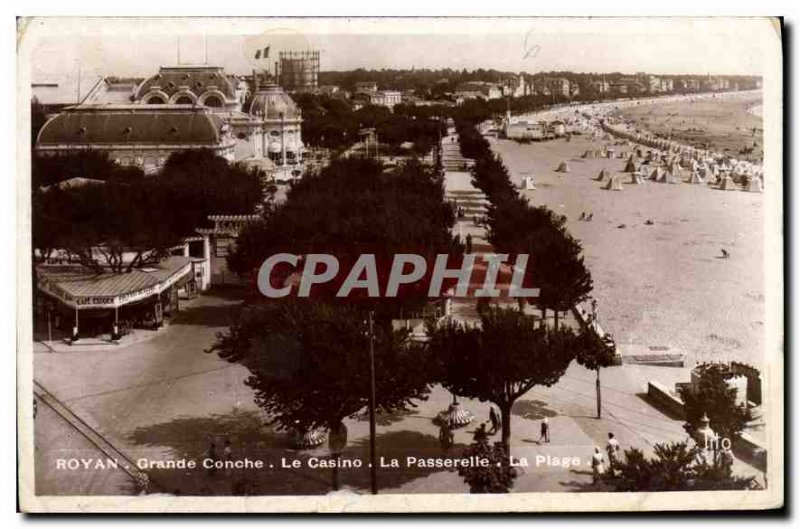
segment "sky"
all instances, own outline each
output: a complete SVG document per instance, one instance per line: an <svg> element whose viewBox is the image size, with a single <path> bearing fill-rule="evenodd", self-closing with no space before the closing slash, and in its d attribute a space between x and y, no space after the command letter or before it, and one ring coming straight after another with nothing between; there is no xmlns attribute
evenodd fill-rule
<svg viewBox="0 0 800 529"><path fill-rule="evenodd" d="M210 18L105 18L79 19L42 18L25 20L18 35L21 65L30 65L33 81L72 75L80 69L83 74L146 76L155 73L159 67L179 64L208 64L222 66L230 73L241 74L266 65L254 59L254 50L270 47L270 64L277 56L278 51L320 50L322 70L440 68L475 69L479 68L532 73L555 70L632 73L761 75L766 56L780 53L779 35L770 20L753 18L497 18L491 19L459 18L307 19Z"/></svg>

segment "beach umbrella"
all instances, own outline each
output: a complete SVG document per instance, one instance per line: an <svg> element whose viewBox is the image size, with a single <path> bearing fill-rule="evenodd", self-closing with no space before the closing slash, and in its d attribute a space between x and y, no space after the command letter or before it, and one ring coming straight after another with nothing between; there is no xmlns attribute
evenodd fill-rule
<svg viewBox="0 0 800 529"><path fill-rule="evenodd" d="M619 175L617 173L611 177L607 183L602 189L609 190L615 190L619 191L623 189L621 183Z"/></svg>

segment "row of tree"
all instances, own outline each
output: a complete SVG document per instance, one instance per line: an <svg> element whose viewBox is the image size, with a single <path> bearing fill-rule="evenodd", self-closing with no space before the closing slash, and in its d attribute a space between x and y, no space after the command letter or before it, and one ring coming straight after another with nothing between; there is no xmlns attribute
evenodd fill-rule
<svg viewBox="0 0 800 529"><path fill-rule="evenodd" d="M170 157L157 175L146 176L138 169L120 167L105 156L94 151L83 153L33 159L32 216L32 240L37 260L48 259L59 251L69 259L96 271L124 272L159 261L185 237L195 235L195 229L209 225L208 215L216 214L251 214L274 194L274 189L266 184L266 175L260 170L233 164L209 151L177 152Z"/></svg>
<svg viewBox="0 0 800 529"><path fill-rule="evenodd" d="M374 128L380 143L388 147L393 154L409 151L419 156L425 155L434 147L440 136L442 124L430 117L420 118L401 113L393 112L388 107L370 105L354 110L352 104L340 98L304 93L298 93L293 96L303 113L303 139L307 145L337 150L344 150L359 140L359 131L364 128ZM411 143L411 149L400 149L404 143Z"/></svg>
<svg viewBox="0 0 800 529"><path fill-rule="evenodd" d="M222 358L245 365L251 373L245 382L256 392L256 401L280 430L304 430L321 427L339 431L341 422L366 407L369 390L369 349L373 345L376 365L377 407L384 412L398 411L425 399L434 384L440 384L457 395L494 403L501 410L503 467L508 472L512 404L536 385L548 386L557 382L577 355L592 356L606 353L592 335L582 330L545 327L517 308L490 307L481 312L479 326L428 319L428 343L411 342L408 331L394 329L392 322L402 307L408 310L408 299L372 299L362 304L329 297L258 302L247 305L238 321L210 349ZM444 200L442 180L438 173L413 161L389 173L373 160L341 159L292 187L285 203L265 215L263 220L248 227L240 236L235 252L229 258L230 266L241 273L252 273L266 257L279 253L332 253L345 260L363 252L389 256L396 253L459 253L464 250L453 241L451 230L454 220L452 206ZM376 314L371 344L367 312ZM426 293L410 300L418 304L428 303Z"/></svg>
<svg viewBox="0 0 800 529"><path fill-rule="evenodd" d="M470 123L459 123L458 128L460 147L463 156L474 159L473 183L486 194L490 202L488 214L489 240L499 253L525 254L529 256L527 281L539 287L539 296L529 301L540 308L542 315L542 324L546 325L548 308L553 310L555 329L559 328L559 313L572 310L575 305L586 300L593 287L591 275L585 264L580 243L566 229L566 217L556 214L545 206L533 207L518 193L502 160L491 151L488 141ZM614 345L597 335L593 328L587 328L576 358L581 365L596 372L597 416L601 416L600 369L614 362Z"/></svg>

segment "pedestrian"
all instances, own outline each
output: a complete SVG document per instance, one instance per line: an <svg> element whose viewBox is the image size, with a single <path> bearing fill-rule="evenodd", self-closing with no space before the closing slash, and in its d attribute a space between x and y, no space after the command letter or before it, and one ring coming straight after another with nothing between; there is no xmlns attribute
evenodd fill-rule
<svg viewBox="0 0 800 529"><path fill-rule="evenodd" d="M489 416L491 425L490 436L496 433L499 427L499 419L495 410L493 406L490 406L490 411Z"/></svg>
<svg viewBox="0 0 800 529"><path fill-rule="evenodd" d="M488 437L486 430L486 426L485 423L481 423L476 431L474 435L474 439L475 441L486 440Z"/></svg>
<svg viewBox="0 0 800 529"><path fill-rule="evenodd" d="M446 451L453 446L454 436L452 431L447 421L448 420L442 420L440 428L439 437L440 444L443 450Z"/></svg>
<svg viewBox="0 0 800 529"><path fill-rule="evenodd" d="M730 447L723 449L720 454L720 462L722 467L728 472L730 472L734 462L734 456Z"/></svg>
<svg viewBox="0 0 800 529"><path fill-rule="evenodd" d="M211 462L208 466L208 475L214 475L216 471L216 467L215 463L219 460L216 450L215 443L211 442L207 454L207 459Z"/></svg>
<svg viewBox="0 0 800 529"><path fill-rule="evenodd" d="M593 480L593 484L596 484L600 481L602 481L602 475L604 471L604 460L603 455L599 447L596 446L592 458L591 464L592 468Z"/></svg>
<svg viewBox="0 0 800 529"><path fill-rule="evenodd" d="M620 449L619 442L615 438L614 433L608 432L608 440L606 444L606 452L608 456L609 473L613 476L616 469L618 458L618 453Z"/></svg>
<svg viewBox="0 0 800 529"><path fill-rule="evenodd" d="M223 454L223 461L227 462L232 460L232 448L230 440L226 438L224 443ZM231 475L231 467L226 464L225 471L226 475Z"/></svg>
<svg viewBox="0 0 800 529"><path fill-rule="evenodd" d="M471 234L467 234L466 239L466 253L471 255L473 247L472 238Z"/></svg>
<svg viewBox="0 0 800 529"><path fill-rule="evenodd" d="M550 442L549 429L549 422L547 417L544 417L541 423L540 428L540 436L539 441Z"/></svg>

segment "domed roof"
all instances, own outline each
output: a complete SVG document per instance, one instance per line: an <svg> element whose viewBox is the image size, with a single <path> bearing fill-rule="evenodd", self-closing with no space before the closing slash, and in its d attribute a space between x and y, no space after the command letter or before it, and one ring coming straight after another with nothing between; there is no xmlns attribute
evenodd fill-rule
<svg viewBox="0 0 800 529"><path fill-rule="evenodd" d="M210 146L218 144L222 139L225 125L222 119L212 113L159 106L159 109L152 106L110 106L77 108L67 110L50 119L43 127L38 136L37 147L61 145L132 144L206 144Z"/></svg>
<svg viewBox="0 0 800 529"><path fill-rule="evenodd" d="M283 89L276 85L270 84L259 88L253 97L249 107L249 113L267 119L273 119L278 120L282 117L285 119L296 119L300 117L300 111L290 96L283 91Z"/></svg>
<svg viewBox="0 0 800 529"><path fill-rule="evenodd" d="M153 75L140 84L135 93L135 99L139 100L146 96L154 86L169 96L173 95L184 87L199 96L206 92L211 88L222 93L228 99L234 99L236 93L234 85L226 75L221 67L211 66L178 66L174 67L161 67L158 74Z"/></svg>

